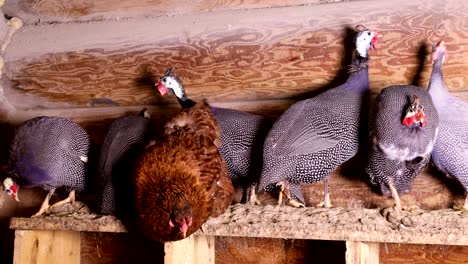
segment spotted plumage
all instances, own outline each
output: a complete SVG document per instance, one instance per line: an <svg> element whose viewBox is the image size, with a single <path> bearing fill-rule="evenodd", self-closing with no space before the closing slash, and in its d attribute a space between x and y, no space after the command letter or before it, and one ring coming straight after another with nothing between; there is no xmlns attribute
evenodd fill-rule
<svg viewBox="0 0 468 264"><path fill-rule="evenodd" d="M142 149L149 120L149 114L144 110L138 115L133 115L121 117L113 121L106 135L102 145L99 161L98 183L99 187L98 204L99 209L102 214L128 214L132 203L133 194L131 190L132 183L131 180L131 168L137 154Z"/></svg>
<svg viewBox="0 0 468 264"><path fill-rule="evenodd" d="M304 200L300 187L300 183L312 183L317 182L325 178L340 165L355 155L359 147L359 129L362 100L369 89L368 70L368 59L367 51L375 44L379 34L358 25L356 39L356 51L350 69L350 76L345 83L310 99L299 102L290 107L275 123L268 134L264 147L264 165L259 186L260 190L272 191L279 183L282 189L288 189L292 200L297 200L303 204ZM325 206L329 206L328 195L326 190Z"/></svg>
<svg viewBox="0 0 468 264"><path fill-rule="evenodd" d="M396 201L396 206L401 208L398 195L402 193L408 193L411 189L413 180L428 163L438 129L439 121L437 112L428 93L422 88L409 85L401 85L384 88L378 96L376 100L370 121L370 134L372 142L369 161L366 167L366 171L368 174L372 183L379 185L383 194L388 196L392 195ZM424 108L424 113L427 120L424 126L419 122L416 122L412 125L405 125L403 121L408 111L407 110L415 101L415 95L419 102Z"/></svg>
<svg viewBox="0 0 468 264"><path fill-rule="evenodd" d="M212 107L212 112L221 128L221 141L220 152L224 159L228 169L229 175L235 186L239 186L247 188L258 181L258 176L262 167L262 152L264 140L268 131L271 126L270 122L262 116L248 113L236 110L222 108Z"/></svg>
<svg viewBox="0 0 468 264"><path fill-rule="evenodd" d="M468 193L468 103L450 94L444 82L442 69L444 60L446 55L446 48L443 41L436 46L433 52L433 68L429 85L429 93L439 114L440 124L439 132L434 147L432 154L432 160L435 166L447 176L454 178L461 184L467 193ZM468 194L463 208L468 211Z"/></svg>
<svg viewBox="0 0 468 264"><path fill-rule="evenodd" d="M65 118L57 117L38 117L27 121L19 127L17 129L11 146L8 166L10 174L14 183L22 187L35 187L39 186L46 190L49 190L49 194L44 202L38 215L44 213L49 206L47 201L57 188L62 188L74 194L74 191L82 192L85 188L85 164L87 159L90 143L88 135L79 125L72 121Z"/></svg>

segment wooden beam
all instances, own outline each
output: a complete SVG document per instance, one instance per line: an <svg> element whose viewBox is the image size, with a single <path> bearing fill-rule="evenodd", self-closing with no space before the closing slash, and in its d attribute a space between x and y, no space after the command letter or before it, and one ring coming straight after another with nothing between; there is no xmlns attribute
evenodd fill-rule
<svg viewBox="0 0 468 264"><path fill-rule="evenodd" d="M63 263L76 264L80 264L80 233L71 231L53 231L51 230L45 231L15 230L14 263L17 264L58 264Z"/></svg>
<svg viewBox="0 0 468 264"><path fill-rule="evenodd" d="M468 219L463 212L455 211L451 209L426 211L422 210L417 210L413 212L401 211L395 211L392 207L383 209L337 208L326 209L310 207L299 209L288 206L253 206L237 204L232 206L222 215L217 218L210 219L205 223L203 232L197 230L196 235L215 236L253 237L295 239L373 242L452 245L468 245ZM16 229L47 229L67 231L96 231L92 223L88 223L89 229L85 229L76 224L81 220L82 214L79 219L64 216L59 222L49 216L41 218L12 218L9 228ZM119 226L119 221L115 220L99 223L102 225ZM127 231L123 228L115 231L122 232Z"/></svg>
<svg viewBox="0 0 468 264"><path fill-rule="evenodd" d="M378 243L357 242L353 241L346 241L346 264L379 264L379 256L380 244Z"/></svg>
<svg viewBox="0 0 468 264"><path fill-rule="evenodd" d="M215 237L202 235L196 236L191 236L182 240L173 242L165 243L165 253L164 264L215 264Z"/></svg>
<svg viewBox="0 0 468 264"><path fill-rule="evenodd" d="M27 1L29 0L8 0L4 8L6 13L10 16L21 16L27 23L61 22L92 20L105 20L149 16L175 16L193 13L245 9L266 8L288 6L297 6L333 2L341 2L345 0L285 0L281 1L269 0L244 0L238 1L212 0L190 1L165 1L143 0L129 0L125 1L115 0L94 1L86 0L65 1L55 0Z"/></svg>
<svg viewBox="0 0 468 264"><path fill-rule="evenodd" d="M451 56L444 68L448 87L453 91L464 90L468 85L468 55L462 20L468 11L468 2L451 0L445 1L384 1L376 0L363 2L355 1L326 5L231 11L174 17L95 22L33 25L26 26L15 35L5 55L6 62L6 75L11 81L4 91L11 104L21 109L88 107L104 101L115 103L121 106L150 105L172 102L173 98L161 98L155 94L153 81L169 67L174 66L184 82L189 96L196 100L204 98L217 102L306 97L321 89L342 83L347 75L339 72L345 59L343 43L346 27L362 23L370 28L380 30L385 36L372 53L370 76L371 86L375 91L392 84L412 83L420 63L418 52L422 41L433 42L444 38ZM418 82L427 86L430 65L427 63Z"/></svg>

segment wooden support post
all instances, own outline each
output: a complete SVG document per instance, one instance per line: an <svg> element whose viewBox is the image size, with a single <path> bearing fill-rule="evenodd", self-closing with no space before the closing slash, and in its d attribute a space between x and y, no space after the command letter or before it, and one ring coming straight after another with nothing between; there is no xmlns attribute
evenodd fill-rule
<svg viewBox="0 0 468 264"><path fill-rule="evenodd" d="M174 242L165 243L165 253L164 264L215 264L215 236L193 235L185 239Z"/></svg>
<svg viewBox="0 0 468 264"><path fill-rule="evenodd" d="M346 241L346 264L379 264L379 251L380 247L379 243L363 242Z"/></svg>
<svg viewBox="0 0 468 264"><path fill-rule="evenodd" d="M14 255L14 264L57 264L61 263L74 264L80 264L80 250L81 244L79 232L67 231L54 231L32 230L15 230Z"/></svg>

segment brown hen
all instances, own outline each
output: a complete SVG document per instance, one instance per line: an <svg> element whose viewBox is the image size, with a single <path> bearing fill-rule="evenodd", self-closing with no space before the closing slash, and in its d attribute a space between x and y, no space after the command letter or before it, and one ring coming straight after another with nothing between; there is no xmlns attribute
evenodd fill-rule
<svg viewBox="0 0 468 264"><path fill-rule="evenodd" d="M184 109L165 125L165 131L162 140L154 145L146 148L137 165L136 174L136 205L140 228L144 234L151 238L162 242L180 240L198 230L209 217L215 217L223 213L230 204L234 190L224 162L218 150L220 143L220 128L206 103L196 103L187 98L181 84L169 70L162 78L158 88L163 95L167 90L176 95Z"/></svg>

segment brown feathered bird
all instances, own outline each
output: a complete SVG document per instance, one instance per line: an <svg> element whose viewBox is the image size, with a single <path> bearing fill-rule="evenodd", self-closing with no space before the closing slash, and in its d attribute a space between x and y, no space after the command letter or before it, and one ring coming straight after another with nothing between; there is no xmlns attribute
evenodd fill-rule
<svg viewBox="0 0 468 264"><path fill-rule="evenodd" d="M158 82L158 89L163 96L168 91L176 96L184 109L165 125L165 131L162 140L154 145L146 148L138 163L136 170L136 205L140 227L143 233L151 238L162 242L180 240L191 234L201 227L209 217L215 217L223 213L230 204L234 190L228 175L226 166L218 150L220 143L220 128L209 108L205 103L196 103L186 97L184 89L175 75L169 70Z"/></svg>

